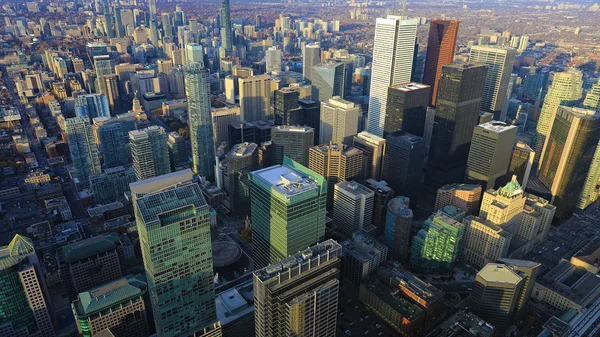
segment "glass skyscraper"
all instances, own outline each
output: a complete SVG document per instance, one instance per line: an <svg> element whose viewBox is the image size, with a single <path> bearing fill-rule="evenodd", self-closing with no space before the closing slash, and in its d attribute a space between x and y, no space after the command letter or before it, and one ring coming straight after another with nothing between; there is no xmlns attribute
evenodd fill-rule
<svg viewBox="0 0 600 337"><path fill-rule="evenodd" d="M88 186L88 179L91 174L97 174L101 173L101 167L96 144L94 140L92 127L87 118L70 118L65 120L65 131L73 166L76 170L74 175L76 186L84 188Z"/></svg>
<svg viewBox="0 0 600 337"><path fill-rule="evenodd" d="M134 169L137 180L142 180L163 175L171 172L171 168L167 143L167 136L164 128L157 126L151 126L145 129L129 131L129 141Z"/></svg>
<svg viewBox="0 0 600 337"><path fill-rule="evenodd" d="M192 148L192 157L193 171L211 181L214 181L215 149L211 113L210 90L209 70L200 63L193 62L189 64L185 69L185 81L188 109L190 132L190 137Z"/></svg>
<svg viewBox="0 0 600 337"><path fill-rule="evenodd" d="M215 298L210 228L209 207L204 198L198 184L192 182L193 173L189 169L130 184L136 220L152 308L158 336L164 337L189 336L202 331L216 320Z"/></svg>
<svg viewBox="0 0 600 337"><path fill-rule="evenodd" d="M232 50L232 29L230 13L230 7L229 0L223 0L220 13L221 33L222 46L227 50L230 51Z"/></svg>
<svg viewBox="0 0 600 337"><path fill-rule="evenodd" d="M101 154L103 168L110 168L130 164L132 160L131 155L128 138L129 131L135 130L135 118L131 113L113 118L99 117L93 119L93 128L94 136Z"/></svg>

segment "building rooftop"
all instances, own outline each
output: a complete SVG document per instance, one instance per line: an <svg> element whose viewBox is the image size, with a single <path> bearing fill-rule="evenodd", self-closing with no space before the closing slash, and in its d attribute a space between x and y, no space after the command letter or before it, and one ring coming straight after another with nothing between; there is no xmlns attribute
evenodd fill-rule
<svg viewBox="0 0 600 337"><path fill-rule="evenodd" d="M241 317L252 313L254 309L253 281L251 280L217 294L215 301L216 307L217 317L223 327L224 326L236 320Z"/></svg>
<svg viewBox="0 0 600 337"><path fill-rule="evenodd" d="M325 102L321 103L328 105L337 107L345 109L352 109L356 107L355 103L343 99L339 96L334 96Z"/></svg>
<svg viewBox="0 0 600 337"><path fill-rule="evenodd" d="M577 107L573 107L561 106L560 107L563 111L567 112L577 118L591 120L596 120L600 118L600 112L594 110Z"/></svg>
<svg viewBox="0 0 600 337"><path fill-rule="evenodd" d="M32 242L29 238L16 234L9 244L9 245L0 248L0 270L4 270L9 268L15 265L25 259L27 255L35 253L35 250Z"/></svg>
<svg viewBox="0 0 600 337"><path fill-rule="evenodd" d="M355 137L359 138L376 145L380 143L385 143L385 139L376 135L373 134L366 131L365 131L358 133Z"/></svg>
<svg viewBox="0 0 600 337"><path fill-rule="evenodd" d="M434 302L444 297L444 293L432 285L422 280L408 271L398 262L393 261L389 261L378 269L379 279L385 283L391 281L406 289L411 293L428 303Z"/></svg>
<svg viewBox="0 0 600 337"><path fill-rule="evenodd" d="M66 245L60 248L57 254L59 255L60 260L66 263L73 263L86 258L94 256L98 254L113 250L120 244L121 240L118 234L114 232L110 232L108 233L104 233L97 236L86 239Z"/></svg>
<svg viewBox="0 0 600 337"><path fill-rule="evenodd" d="M428 336L433 337L491 337L494 330L493 326L469 311L462 310L458 312L439 325L440 331L436 330Z"/></svg>
<svg viewBox="0 0 600 337"><path fill-rule="evenodd" d="M576 253L571 257L582 261L597 268L600 266L600 236L596 236L590 240L587 244Z"/></svg>
<svg viewBox="0 0 600 337"><path fill-rule="evenodd" d="M431 87L428 85L416 82L407 82L409 83L405 83L395 84L391 85L390 88L401 91L406 92L408 92L427 88Z"/></svg>
<svg viewBox="0 0 600 337"><path fill-rule="evenodd" d="M358 183L354 181L343 181L336 184L337 187L355 196L367 195L371 195L375 193L374 192L363 185Z"/></svg>
<svg viewBox="0 0 600 337"><path fill-rule="evenodd" d="M135 298L142 296L146 292L147 288L146 281L142 275L130 275L125 277L103 285L85 292L79 293L78 298L71 304L78 316L87 316L97 312L105 310L116 304Z"/></svg>
<svg viewBox="0 0 600 337"><path fill-rule="evenodd" d="M105 212L118 209L124 208L124 205L120 202L115 202L104 205L99 205L95 207L91 207L88 209L88 213L90 217L97 217L102 216Z"/></svg>
<svg viewBox="0 0 600 337"><path fill-rule="evenodd" d="M417 305L411 303L400 295L400 290L383 283L376 278L371 278L362 284L361 287L363 286L376 296L380 300L384 302L394 310L402 315L406 320L412 321L416 318L424 313L422 309Z"/></svg>
<svg viewBox="0 0 600 337"><path fill-rule="evenodd" d="M314 132L314 128L307 126L299 126L283 125L273 126L273 132L280 132L297 133Z"/></svg>
<svg viewBox="0 0 600 337"><path fill-rule="evenodd" d="M374 190L379 193L384 193L386 194L392 192L394 191L388 186L387 182L383 180L379 181L377 181L373 179L367 179L365 182L365 186Z"/></svg>
<svg viewBox="0 0 600 337"><path fill-rule="evenodd" d="M258 145L254 143L253 143L246 142L234 145L226 157L231 158L247 157L252 155L255 151L258 146Z"/></svg>
<svg viewBox="0 0 600 337"><path fill-rule="evenodd" d="M517 126L508 124L503 122L495 121L491 121L478 125L477 127L484 129L484 130L496 133L502 133L517 128Z"/></svg>
<svg viewBox="0 0 600 337"><path fill-rule="evenodd" d="M520 140L515 143L515 147L522 151L533 152L535 151L526 143Z"/></svg>
<svg viewBox="0 0 600 337"><path fill-rule="evenodd" d="M304 173L289 166L284 163L284 165L277 165L252 172L252 176L271 187L271 189L288 198L290 198L296 195L313 190L320 189L320 183L312 177Z"/></svg>
<svg viewBox="0 0 600 337"><path fill-rule="evenodd" d="M405 197L396 197L389 201L388 206L388 210L394 212L394 213L404 217L413 217L413 211L406 205L406 201Z"/></svg>
<svg viewBox="0 0 600 337"><path fill-rule="evenodd" d="M323 153L321 154L325 154L330 150L334 152L339 152L341 148L343 151L343 155L348 156L362 154L362 151L356 148L341 144L323 144L312 147L311 149Z"/></svg>
<svg viewBox="0 0 600 337"><path fill-rule="evenodd" d="M497 225L488 220L485 220L477 216L469 215L468 216L464 218L468 221L475 221L479 223L488 227L493 230L499 235L508 238L508 237L512 237L512 234L508 231Z"/></svg>
<svg viewBox="0 0 600 337"><path fill-rule="evenodd" d="M346 254L351 255L355 259L359 261L364 263L372 260L380 256L382 251L387 251L387 247L363 232L360 231L353 234L352 240L347 240L342 242L341 245L343 249L343 254L346 255Z"/></svg>
<svg viewBox="0 0 600 337"><path fill-rule="evenodd" d="M412 148L415 144L422 143L424 144L424 138L404 131L398 131L400 132L395 132L387 136L386 140L387 144L394 143L400 145L406 146Z"/></svg>
<svg viewBox="0 0 600 337"><path fill-rule="evenodd" d="M510 268L503 264L489 263L479 271L477 275L486 281L490 283L496 283L516 285L524 279Z"/></svg>

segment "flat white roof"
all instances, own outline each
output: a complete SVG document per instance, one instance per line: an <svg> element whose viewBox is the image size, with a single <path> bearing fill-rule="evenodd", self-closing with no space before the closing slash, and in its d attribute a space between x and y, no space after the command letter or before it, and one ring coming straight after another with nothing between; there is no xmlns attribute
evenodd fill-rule
<svg viewBox="0 0 600 337"><path fill-rule="evenodd" d="M297 194L317 189L319 186L317 182L304 174L289 167L281 165L278 165L252 172L253 175L259 178L268 184L279 193L289 198Z"/></svg>

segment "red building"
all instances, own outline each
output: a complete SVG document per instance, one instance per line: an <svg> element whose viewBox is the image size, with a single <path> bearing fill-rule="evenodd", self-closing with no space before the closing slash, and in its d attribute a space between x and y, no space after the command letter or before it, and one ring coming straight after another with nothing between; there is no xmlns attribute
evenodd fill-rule
<svg viewBox="0 0 600 337"><path fill-rule="evenodd" d="M435 107L439 80L441 76L443 65L452 64L456 47L456 43L459 26L459 20L432 19L431 21L428 42L423 79L423 83L431 86L430 105Z"/></svg>

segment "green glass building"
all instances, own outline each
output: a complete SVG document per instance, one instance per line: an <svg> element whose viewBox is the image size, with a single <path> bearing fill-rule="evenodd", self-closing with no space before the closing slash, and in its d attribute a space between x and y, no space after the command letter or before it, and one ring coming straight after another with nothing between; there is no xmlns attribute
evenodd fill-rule
<svg viewBox="0 0 600 337"><path fill-rule="evenodd" d="M598 182L600 181L600 146L597 146L586 180L585 184L580 196L577 206L577 208L583 210L596 201L600 195L600 191ZM588 92L584 101L584 107L595 111L600 112L600 79L596 84L592 86L591 90Z"/></svg>
<svg viewBox="0 0 600 337"><path fill-rule="evenodd" d="M210 230L209 207L203 196L199 185L192 182L193 172L189 169L133 183L131 187L137 226L151 304L158 336L163 337L189 336L202 331L216 321L215 296L213 280L213 269Z"/></svg>
<svg viewBox="0 0 600 337"><path fill-rule="evenodd" d="M270 264L280 261L323 240L325 235L327 182L323 177L290 159L285 157L282 165L278 165L253 172L251 179L251 206L253 237L253 247L255 270L265 267Z"/></svg>
<svg viewBox="0 0 600 337"><path fill-rule="evenodd" d="M410 264L415 271L427 273L442 273L451 272L457 257L460 251L465 225L439 212L425 221L422 228L413 239L411 250Z"/></svg>

